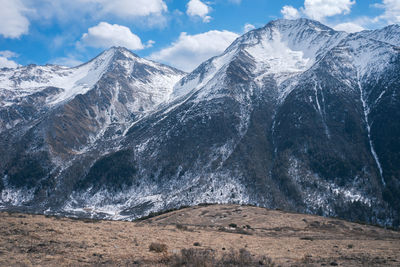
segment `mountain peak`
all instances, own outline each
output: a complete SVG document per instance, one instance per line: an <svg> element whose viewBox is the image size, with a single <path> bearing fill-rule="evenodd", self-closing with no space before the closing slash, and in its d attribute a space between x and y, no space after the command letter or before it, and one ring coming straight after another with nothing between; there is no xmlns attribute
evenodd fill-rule
<svg viewBox="0 0 400 267"><path fill-rule="evenodd" d="M394 24L385 27L381 29L371 30L367 30L357 33L355 33L355 35L387 43L392 45L399 46L400 46L400 26L396 24Z"/></svg>
<svg viewBox="0 0 400 267"><path fill-rule="evenodd" d="M149 60L141 58L124 47L118 47L114 46L104 51L88 62L72 68L54 65L39 66L33 65L24 66L17 69L2 70L3 75L0 75L0 88L7 88L15 92L19 90L19 94L11 94L7 103L13 103L15 97L26 97L32 94L40 92L45 88L50 87L60 88L58 93L46 99L46 106L55 106L71 99L79 94L84 95L93 88L105 74L111 73L115 76L117 73L121 77L128 77L144 83L153 85L154 93L163 96L158 98L166 99L174 83L184 75L184 73L171 67L153 62ZM153 84L158 80L159 84L165 83L157 87ZM155 102L159 102L162 100L156 99ZM5 104L0 99L0 104Z"/></svg>
<svg viewBox="0 0 400 267"><path fill-rule="evenodd" d="M278 83L283 81L292 74L299 73L309 68L328 51L339 43L347 34L343 32L338 32L316 21L302 18L294 20L280 19L272 21L262 28L251 31L236 39L225 51L222 55L212 58L201 65L184 79L181 84L176 84L174 94L178 97L193 89L191 83L197 79L202 82L197 84L197 89L201 88L213 79L214 75L226 72L221 70L226 70L230 63L245 55L250 56L246 62L250 62L255 68L255 75L261 79L267 75L271 75L282 76Z"/></svg>
<svg viewBox="0 0 400 267"><path fill-rule="evenodd" d="M393 24L389 25L382 29L395 29L399 30L400 29L400 25L396 24Z"/></svg>
<svg viewBox="0 0 400 267"><path fill-rule="evenodd" d="M268 23L264 28L276 27L277 28L282 29L286 29L291 28L298 29L302 27L305 27L313 29L317 31L334 31L333 29L317 21L309 19L304 18L301 18L292 20L286 19L280 19L274 20Z"/></svg>
<svg viewBox="0 0 400 267"><path fill-rule="evenodd" d="M128 54L132 55L136 57L140 57L134 53L130 50L125 47L119 46L113 46L107 50L105 51L108 51L116 53L121 53Z"/></svg>
<svg viewBox="0 0 400 267"><path fill-rule="evenodd" d="M139 58L141 58L140 57L131 51L124 47L118 46L113 46L106 50L101 53L96 57L93 59L95 60L99 58L104 58L119 59L123 58L135 60Z"/></svg>
<svg viewBox="0 0 400 267"><path fill-rule="evenodd" d="M134 53L130 50L124 47L118 46L113 46L99 54L99 55L87 63L86 64L90 63L94 61L102 62L106 62L105 59L109 59L107 64L111 64L116 63L120 65L124 65L128 64L127 61L129 61L147 65L152 67L159 68L166 70L167 69L172 71L181 73L182 75L186 73L182 71L173 67L144 58L141 57Z"/></svg>
<svg viewBox="0 0 400 267"><path fill-rule="evenodd" d="M327 26L317 21L303 18L295 19L296 20L280 19L274 20L270 22L263 27L249 32L238 38L231 46L235 46L235 43L244 44L260 44L260 41L265 39L265 41L270 42L274 40L279 39L288 44L291 49L304 51L304 53L308 53L307 47L313 44L324 42L322 39L331 38L333 35L338 37L346 35L345 33L338 32Z"/></svg>

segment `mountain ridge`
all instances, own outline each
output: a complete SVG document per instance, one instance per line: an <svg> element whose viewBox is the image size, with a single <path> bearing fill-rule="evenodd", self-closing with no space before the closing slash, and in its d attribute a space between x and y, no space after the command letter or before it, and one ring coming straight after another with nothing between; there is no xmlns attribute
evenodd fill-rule
<svg viewBox="0 0 400 267"><path fill-rule="evenodd" d="M3 174L2 204L6 207L22 207L46 212L129 220L159 210L202 203L241 203L364 221L396 226L399 222L399 187L400 142L395 137L400 133L398 100L400 62L396 36L400 28L395 26L382 29L351 34L336 31L316 21L300 19L272 21L262 28L251 31L238 38L220 55L207 60L189 74L153 63L130 65L122 53L108 73L100 79L92 89L67 101L52 120L41 115L42 123L52 125L41 142L33 141L44 127L33 127L24 135L3 132L4 140L14 140L11 146L5 143L0 145L1 152L14 151L14 145L22 147L12 156L3 156L0 170ZM30 166L38 178L31 179L23 170ZM13 202L13 194L18 195L21 201ZM25 180L32 182L32 187L26 188ZM14 180L21 181L12 186L8 183ZM159 82L163 76L167 82ZM125 100L118 97L123 93Z"/></svg>

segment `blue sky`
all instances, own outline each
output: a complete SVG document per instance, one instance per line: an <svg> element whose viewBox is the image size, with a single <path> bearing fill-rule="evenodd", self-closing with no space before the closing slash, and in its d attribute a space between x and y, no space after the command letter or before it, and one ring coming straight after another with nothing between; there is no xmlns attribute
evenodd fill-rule
<svg viewBox="0 0 400 267"><path fill-rule="evenodd" d="M294 19L300 17L305 17L317 20L336 29L352 32L364 29L373 29L400 22L400 0L291 0L287 1L267 0L91 0L0 0L0 67L15 67L19 65L52 63L73 66L89 60L112 45L124 46L141 56L165 63L187 71L191 70L204 60L220 53L238 36L255 27L261 27L273 19L282 18Z"/></svg>

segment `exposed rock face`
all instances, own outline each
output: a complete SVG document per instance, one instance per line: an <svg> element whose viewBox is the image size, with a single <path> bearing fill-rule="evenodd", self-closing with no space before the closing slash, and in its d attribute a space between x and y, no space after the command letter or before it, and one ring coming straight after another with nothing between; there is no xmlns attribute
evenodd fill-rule
<svg viewBox="0 0 400 267"><path fill-rule="evenodd" d="M19 70L0 76L4 89L0 96L4 104L2 114L2 159L0 167L4 174L2 200L5 206L27 206L36 210L123 219L131 219L157 210L207 202L237 202L333 216L391 225L399 225L400 195L400 75L400 26L390 26L380 30L349 34L338 32L315 21L301 19L274 21L237 39L222 55L210 59L179 81L184 74L176 70L140 59L124 50L113 48L87 64L95 64L102 57L108 68L89 89L79 88L83 93L72 94L55 85L33 91L27 96L19 96L18 87L8 88ZM65 70L52 66L54 74ZM33 77L34 83L43 78Z"/></svg>
<svg viewBox="0 0 400 267"><path fill-rule="evenodd" d="M95 159L108 151L97 147L122 135L129 125L142 117L169 99L175 83L184 76L183 72L167 66L140 58L124 48L111 48L86 64L73 68L54 66L32 66L22 67L15 70L4 70L0 76L1 97L0 117L1 157L2 186L6 188L2 193L2 203L21 205L31 198L33 204L48 202L49 195L53 195L55 188L69 190L62 180L66 169L76 168L74 161L79 161L80 156L94 150L91 160ZM84 173L91 164L90 160L87 166L83 166L68 178L67 184L72 184L79 180L79 171ZM61 199L66 198L65 192L58 192L54 196Z"/></svg>

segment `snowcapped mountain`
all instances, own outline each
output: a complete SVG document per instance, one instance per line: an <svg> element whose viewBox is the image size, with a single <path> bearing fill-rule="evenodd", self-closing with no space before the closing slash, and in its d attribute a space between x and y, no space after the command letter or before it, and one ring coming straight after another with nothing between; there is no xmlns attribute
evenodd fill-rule
<svg viewBox="0 0 400 267"><path fill-rule="evenodd" d="M88 145L96 140L112 127L116 131L124 131L134 117L137 118L151 111L160 104L167 101L172 93L173 85L185 74L181 71L150 61L140 58L124 48L118 48L114 47L104 52L90 62L74 68L68 68L54 65L21 67L16 69L7 69L3 71L0 77L1 99L0 118L1 116L0 131L12 130L16 127L23 128L39 121L43 121L43 116L47 116L45 125L40 126L49 130L47 139L51 141L53 152L60 152L69 149L83 149ZM76 134L75 140L66 141L64 137ZM58 150L55 146L58 139L63 139Z"/></svg>
<svg viewBox="0 0 400 267"><path fill-rule="evenodd" d="M248 61L254 69L252 71L258 86L262 86L263 78L268 77L272 77L280 84L291 77L307 70L328 51L348 35L343 32L337 32L317 22L305 19L300 19L295 22L288 20L280 20L274 21L268 24L263 28L249 32L236 40L222 55L211 59L204 63L192 73L186 77L175 87L174 96L185 95L190 90L202 88L218 74L226 74L227 70L232 62L241 58Z"/></svg>
<svg viewBox="0 0 400 267"><path fill-rule="evenodd" d="M118 47L114 47L99 55L88 63L72 68L54 65L39 66L31 65L14 69L4 69L1 74L0 79L0 88L4 89L10 94L8 98L3 97L1 102L4 107L16 102L18 98L22 98L42 91L43 88L50 87L60 88L61 92L56 94L46 101L46 106L54 106L69 100L80 94L85 94L96 85L103 76L110 72L118 70L120 75L123 75L130 79L130 86L141 86L145 83L157 89L153 90L149 89L147 94L153 94L155 105L169 98L171 86L181 78L183 73L175 69L147 60L141 58L124 48ZM153 73L153 77L149 76Z"/></svg>
<svg viewBox="0 0 400 267"><path fill-rule="evenodd" d="M132 219L154 211L205 202L227 202L244 203L391 225L399 225L400 196L400 140L399 107L400 71L399 27L395 25L379 30L349 34L336 31L316 21L301 19L272 21L262 28L251 31L240 37L222 54L208 60L186 76L181 72L137 57L122 49L111 49L90 62L74 69L50 66L3 71L0 75L2 110L1 157L0 170L3 174L2 202L5 207L22 207L37 211L122 219ZM28 106L32 101L41 105ZM68 77L69 83L60 82Z"/></svg>
<svg viewBox="0 0 400 267"><path fill-rule="evenodd" d="M5 160L0 164L3 179L0 185L2 192L2 203L21 204L21 200L30 199L37 195L41 183L54 186L65 168L71 167L78 156L85 153L100 144L121 136L128 126L170 98L175 83L184 76L183 72L170 67L140 58L124 48L113 47L86 64L73 68L49 65L45 66L30 66L13 69L3 69L0 75L1 101L0 111L1 159Z"/></svg>
<svg viewBox="0 0 400 267"><path fill-rule="evenodd" d="M400 46L400 26L398 25L391 25L381 29L375 30L369 31L371 30L366 30L356 34L356 35L375 40L391 44L391 45Z"/></svg>

